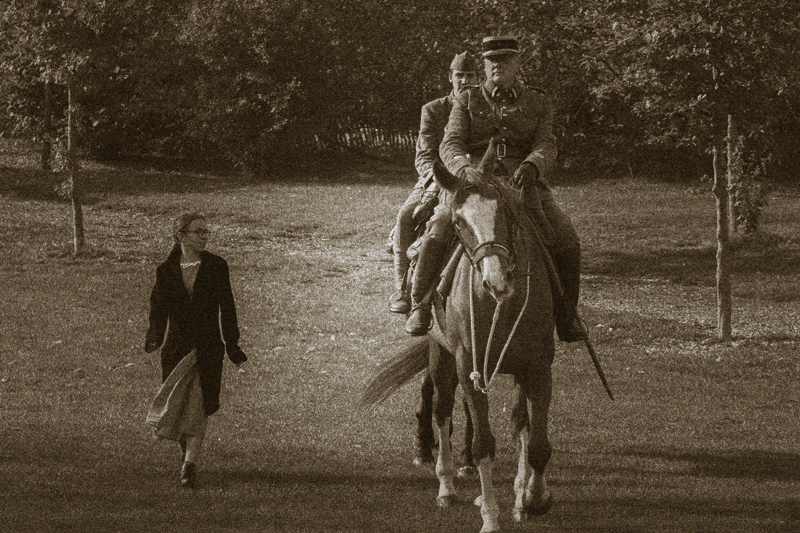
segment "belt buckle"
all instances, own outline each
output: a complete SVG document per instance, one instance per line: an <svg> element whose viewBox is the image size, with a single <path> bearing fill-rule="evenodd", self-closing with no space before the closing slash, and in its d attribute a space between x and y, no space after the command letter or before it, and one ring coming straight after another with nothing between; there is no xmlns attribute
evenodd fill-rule
<svg viewBox="0 0 800 533"><path fill-rule="evenodd" d="M507 145L504 143L506 142L502 142L496 145L496 154L499 159L502 159L506 157L507 149Z"/></svg>

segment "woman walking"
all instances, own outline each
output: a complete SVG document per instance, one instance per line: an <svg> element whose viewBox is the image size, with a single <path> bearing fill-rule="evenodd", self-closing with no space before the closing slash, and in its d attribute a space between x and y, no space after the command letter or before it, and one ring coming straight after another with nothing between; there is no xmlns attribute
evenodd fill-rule
<svg viewBox="0 0 800 533"><path fill-rule="evenodd" d="M208 417L218 411L224 353L237 367L248 359L238 345L239 337L235 305L230 283L228 264L224 259L205 250L209 235L205 218L197 213L183 213L173 223L174 246L166 260L157 268L155 285L150 298L149 327L146 334L145 351L151 353L164 343L161 353L162 385L148 412L147 423L153 426L156 437L179 441L182 454L181 486L195 488L196 466L205 434ZM164 341L164 335L169 323L169 330Z"/></svg>

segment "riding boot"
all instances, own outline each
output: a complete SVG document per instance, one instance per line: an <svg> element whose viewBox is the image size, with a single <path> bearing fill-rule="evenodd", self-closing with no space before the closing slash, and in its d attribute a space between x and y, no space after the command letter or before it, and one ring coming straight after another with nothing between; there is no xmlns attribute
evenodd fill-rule
<svg viewBox="0 0 800 533"><path fill-rule="evenodd" d="M411 309L410 292L406 278L410 262L405 252L400 252L394 251L394 285L395 293L390 297L389 310L394 313L407 314Z"/></svg>
<svg viewBox="0 0 800 533"><path fill-rule="evenodd" d="M405 333L414 336L426 335L431 326L432 316L430 298L425 299L440 271L443 260L447 250L444 244L435 239L424 238L419 250L419 257L414 271L411 294L412 307L411 312L405 326Z"/></svg>
<svg viewBox="0 0 800 533"><path fill-rule="evenodd" d="M554 307L557 335L562 342L574 342L588 339L588 333L578 316L577 311L580 289L580 248L572 247L553 254L553 258L556 265L563 289L563 297L556 299Z"/></svg>

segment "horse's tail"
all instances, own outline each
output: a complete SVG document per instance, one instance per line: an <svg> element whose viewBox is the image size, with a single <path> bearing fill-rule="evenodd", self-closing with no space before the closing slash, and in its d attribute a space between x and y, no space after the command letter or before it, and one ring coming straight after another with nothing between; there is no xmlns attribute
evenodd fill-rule
<svg viewBox="0 0 800 533"><path fill-rule="evenodd" d="M419 374L428 368L430 347L428 338L423 338L394 355L391 359L382 365L382 369L371 381L359 400L358 407L362 409L369 409L375 407L384 401L400 388L409 382Z"/></svg>

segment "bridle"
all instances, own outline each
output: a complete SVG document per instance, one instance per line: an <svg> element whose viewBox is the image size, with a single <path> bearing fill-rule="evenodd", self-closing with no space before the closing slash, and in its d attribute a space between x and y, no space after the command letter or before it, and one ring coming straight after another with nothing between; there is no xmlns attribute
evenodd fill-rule
<svg viewBox="0 0 800 533"><path fill-rule="evenodd" d="M490 386L497 374L513 337L527 307L530 295L530 274L526 272L527 289L524 302L503 347L494 371L488 379L488 361L495 329L500 315L502 303L498 302L495 308L485 352L483 374L478 371L476 344L476 336L473 285L472 280L469 284L470 326L473 362L473 371L469 374L476 390L488 394ZM459 226L456 222L455 227L457 235L470 262L470 281L474 276L474 270L479 269L482 259L494 255L505 259L509 273L515 271L515 253L513 243L505 244L496 240L492 240L479 243L473 248L470 247L461 233ZM511 221L516 221L515 214L504 205L507 228L507 234L510 242L515 231L510 226ZM480 382L482 377L486 387L481 386Z"/></svg>
<svg viewBox="0 0 800 533"><path fill-rule="evenodd" d="M474 267L478 268L483 259L490 256L497 256L503 258L508 262L510 271L513 271L514 261L514 254L511 247L497 241L493 240L480 243L472 250L464 245L465 252L470 262ZM461 239L463 245L465 240Z"/></svg>
<svg viewBox="0 0 800 533"><path fill-rule="evenodd" d="M516 254L514 249L513 242L505 243L495 240L491 240L478 243L474 248L469 245L466 238L465 239L461 233L459 225L456 221L454 225L459 240L463 246L464 251L473 268L480 268L481 261L486 257L497 256L505 260L508 266L508 271L513 272L515 268L515 260ZM508 209L505 207L507 224L514 219ZM508 240L511 241L513 233L512 228L508 227L507 232ZM498 188L495 184L490 184L495 188Z"/></svg>

